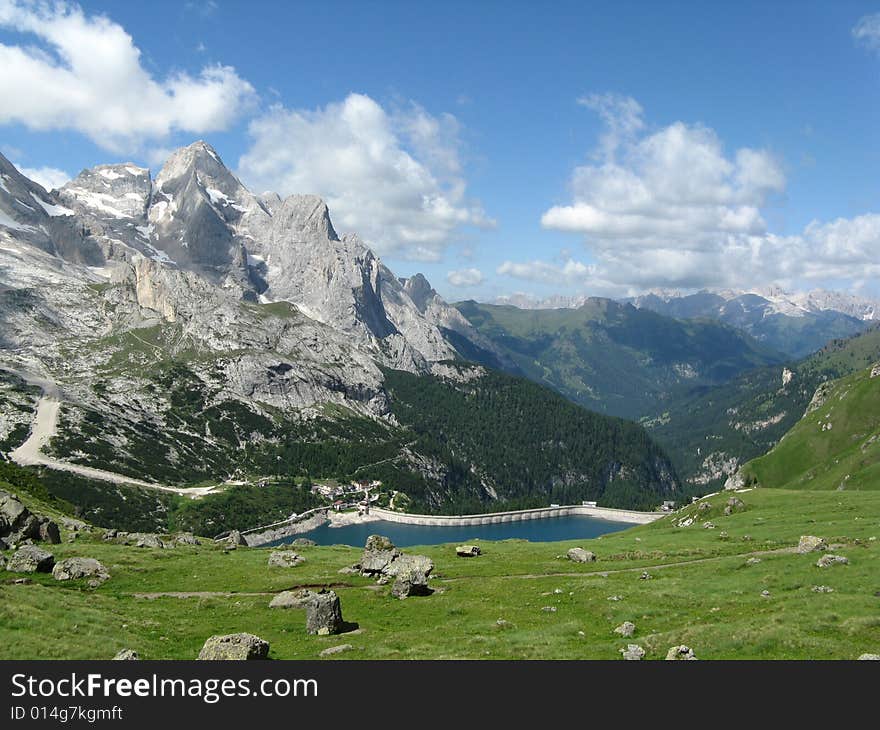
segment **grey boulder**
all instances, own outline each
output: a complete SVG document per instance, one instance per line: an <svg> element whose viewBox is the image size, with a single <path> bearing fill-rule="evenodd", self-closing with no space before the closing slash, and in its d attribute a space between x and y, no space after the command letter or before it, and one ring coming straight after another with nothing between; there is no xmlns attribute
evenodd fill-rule
<svg viewBox="0 0 880 730"><path fill-rule="evenodd" d="M679 646L674 646L669 649L666 656L666 660L678 660L676 661L685 660L696 660L697 658L691 648L685 645L677 645Z"/></svg>
<svg viewBox="0 0 880 730"><path fill-rule="evenodd" d="M625 649L620 649L620 651L624 660L635 661L639 661L645 656L646 652L641 646L629 643Z"/></svg>
<svg viewBox="0 0 880 730"><path fill-rule="evenodd" d="M208 638L198 656L198 660L207 661L233 661L266 659L270 648L268 642L250 633L237 633L229 635L215 635Z"/></svg>
<svg viewBox="0 0 880 730"><path fill-rule="evenodd" d="M481 548L476 545L463 545L456 547L456 555L459 557L475 557L481 555Z"/></svg>
<svg viewBox="0 0 880 730"><path fill-rule="evenodd" d="M50 553L40 548L33 545L24 545L17 550L11 557L8 562L6 570L11 572L28 573L40 572L47 573L51 572L55 562L54 556Z"/></svg>
<svg viewBox="0 0 880 730"><path fill-rule="evenodd" d="M335 592L331 590L322 590L321 592L313 593L311 599L306 602L306 627L307 633L317 635L327 635L340 633L344 626L339 599Z"/></svg>
<svg viewBox="0 0 880 730"><path fill-rule="evenodd" d="M270 554L268 562L268 567L292 568L305 562L305 558L293 551L286 550L284 551L274 551Z"/></svg>
<svg viewBox="0 0 880 730"><path fill-rule="evenodd" d="M102 583L110 578L110 574L102 563L95 559L91 558L72 557L63 560L55 564L52 573L55 580L64 581L88 578L91 583L98 584Z"/></svg>
<svg viewBox="0 0 880 730"><path fill-rule="evenodd" d="M629 638L633 636L635 632L635 623L628 621L626 621L614 629L614 633L618 634L625 638Z"/></svg>
<svg viewBox="0 0 880 730"><path fill-rule="evenodd" d="M378 535L371 535L367 539L362 557L360 562L362 575L373 575L385 573L392 562L401 555L400 551L396 548L389 538Z"/></svg>
<svg viewBox="0 0 880 730"><path fill-rule="evenodd" d="M284 591L275 596L269 604L269 608L294 609L298 609L305 608L313 599L316 594L309 590L300 590L298 591Z"/></svg>
<svg viewBox="0 0 880 730"><path fill-rule="evenodd" d="M139 654L135 651L131 649L127 648L120 651L113 657L113 661L135 661L140 659Z"/></svg>
<svg viewBox="0 0 880 730"><path fill-rule="evenodd" d="M567 551L567 557L574 562L587 563L596 561L596 555L592 552L579 547L575 547Z"/></svg>
<svg viewBox="0 0 880 730"><path fill-rule="evenodd" d="M826 541L820 537L810 535L800 536L799 545L798 543L797 552L803 554L815 551L823 550L827 549Z"/></svg>
<svg viewBox="0 0 880 730"><path fill-rule="evenodd" d="M822 568L830 567L836 565L845 565L849 563L848 557L828 554L823 556L817 561L816 566Z"/></svg>

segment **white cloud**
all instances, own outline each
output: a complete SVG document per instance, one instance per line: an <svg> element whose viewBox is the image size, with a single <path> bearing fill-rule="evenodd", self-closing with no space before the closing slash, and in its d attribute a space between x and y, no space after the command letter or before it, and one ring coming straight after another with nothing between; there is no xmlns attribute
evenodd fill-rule
<svg viewBox="0 0 880 730"><path fill-rule="evenodd" d="M162 139L175 130L199 134L228 128L256 99L255 89L229 66L207 65L195 77L181 71L157 80L141 65L141 51L135 46L132 37L119 25L102 15L86 16L78 5L60 3L52 5L21 0L0 0L0 28L37 37L42 44L0 45L0 99L0 123L20 123L33 130L73 129L86 135L98 145L116 152L139 149L145 140Z"/></svg>
<svg viewBox="0 0 880 730"><path fill-rule="evenodd" d="M707 127L679 122L647 133L638 104L632 100L604 96L581 101L599 112L607 127L593 154L595 163L576 167L571 176L572 203L549 208L542 217L544 227L581 234L594 262L588 266L570 258L562 264L543 261L505 262L497 273L549 283L557 281L589 288L612 285L642 289L656 287L736 287L823 280L845 281L880 274L876 253L880 244L880 216L871 214L825 223L815 220L798 235L780 236L769 232L761 211L775 195L784 193L786 180L781 164L769 152L744 147L728 155L716 133Z"/></svg>
<svg viewBox="0 0 880 730"><path fill-rule="evenodd" d="M852 34L854 39L861 44L871 49L880 51L880 12L875 14L863 16L857 23L852 30Z"/></svg>
<svg viewBox="0 0 880 730"><path fill-rule="evenodd" d="M561 264L539 260L517 263L510 261L503 262L496 270L496 274L509 276L525 280L550 284L581 285L586 285L596 273L596 267L568 258Z"/></svg>
<svg viewBox="0 0 880 730"><path fill-rule="evenodd" d="M677 122L654 133L637 137L643 127L638 104L632 100L619 100L611 104L604 96L602 104L595 103L608 129L599 142L600 163L576 167L570 183L574 199L572 204L552 207L542 215L542 224L548 228L586 234L590 245L599 253L675 247L701 251L714 246L720 235L761 233L766 227L759 210L770 194L784 191L785 178L780 166L768 152L744 148L727 158L716 134L709 128Z"/></svg>
<svg viewBox="0 0 880 730"><path fill-rule="evenodd" d="M560 261L533 260L525 262L504 261L496 270L497 274L531 282L557 287L563 287L589 293L594 296L619 297L632 295L633 290L630 286L606 279L602 267L592 264L587 264L567 256L562 256Z"/></svg>
<svg viewBox="0 0 880 730"><path fill-rule="evenodd" d="M21 174L44 187L47 191L54 189L59 188L72 178L70 174L62 170L50 167L30 168L21 166L16 164L15 166Z"/></svg>
<svg viewBox="0 0 880 730"><path fill-rule="evenodd" d="M240 161L239 172L253 189L276 191L281 194L314 193L326 198L337 230L357 232L382 255L391 253L418 260L439 260L445 247L456 237L461 226L494 227L478 201L468 199L460 158L459 124L453 115L432 116L416 104L389 112L368 96L351 93L345 100L314 110L291 110L276 105L267 114L252 121L249 130L254 143Z"/></svg>
<svg viewBox="0 0 880 730"><path fill-rule="evenodd" d="M484 280L482 272L476 268L467 268L448 272L446 277L449 284L455 287L462 287L477 286L481 284Z"/></svg>

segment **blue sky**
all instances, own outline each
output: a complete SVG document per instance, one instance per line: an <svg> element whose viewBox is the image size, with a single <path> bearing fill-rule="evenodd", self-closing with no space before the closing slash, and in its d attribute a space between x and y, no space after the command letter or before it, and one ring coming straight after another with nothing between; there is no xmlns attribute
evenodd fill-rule
<svg viewBox="0 0 880 730"><path fill-rule="evenodd" d="M94 2L50 7L0 0L0 50L22 64L21 83L0 80L0 150L24 169L52 168L70 175L100 162L130 160L157 169L168 150L204 137L251 188L324 194L339 230L357 230L400 276L422 270L445 297L489 299L514 292L619 295L654 287L828 287L879 295L880 251L880 143L880 4L860 2L592 2L356 2ZM106 50L98 69L88 67L89 49Z"/></svg>

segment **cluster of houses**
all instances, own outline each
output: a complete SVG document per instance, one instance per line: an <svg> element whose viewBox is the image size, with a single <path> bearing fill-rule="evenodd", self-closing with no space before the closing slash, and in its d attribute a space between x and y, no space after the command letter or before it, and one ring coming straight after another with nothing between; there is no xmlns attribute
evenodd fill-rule
<svg viewBox="0 0 880 730"><path fill-rule="evenodd" d="M359 514L367 514L371 503L378 500L378 495L370 495L370 490L380 488L383 484L378 480L368 480L364 479L341 485L319 484L314 484L311 489L312 493L332 501L333 508L338 511L355 502L355 496L362 495L356 503Z"/></svg>

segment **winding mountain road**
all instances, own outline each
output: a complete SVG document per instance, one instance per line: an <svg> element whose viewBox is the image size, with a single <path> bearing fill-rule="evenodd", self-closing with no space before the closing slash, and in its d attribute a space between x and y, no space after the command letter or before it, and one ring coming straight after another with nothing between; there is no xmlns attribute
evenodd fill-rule
<svg viewBox="0 0 880 730"><path fill-rule="evenodd" d="M10 453L10 459L21 465L40 465L62 471L78 474L87 478L178 494L192 498L198 498L217 491L215 487L182 488L148 482L112 472L62 461L42 454L42 449L51 439L56 431L61 402L61 393L56 383L24 372L7 369L29 383L43 389L43 396L39 399L30 434L23 444Z"/></svg>

